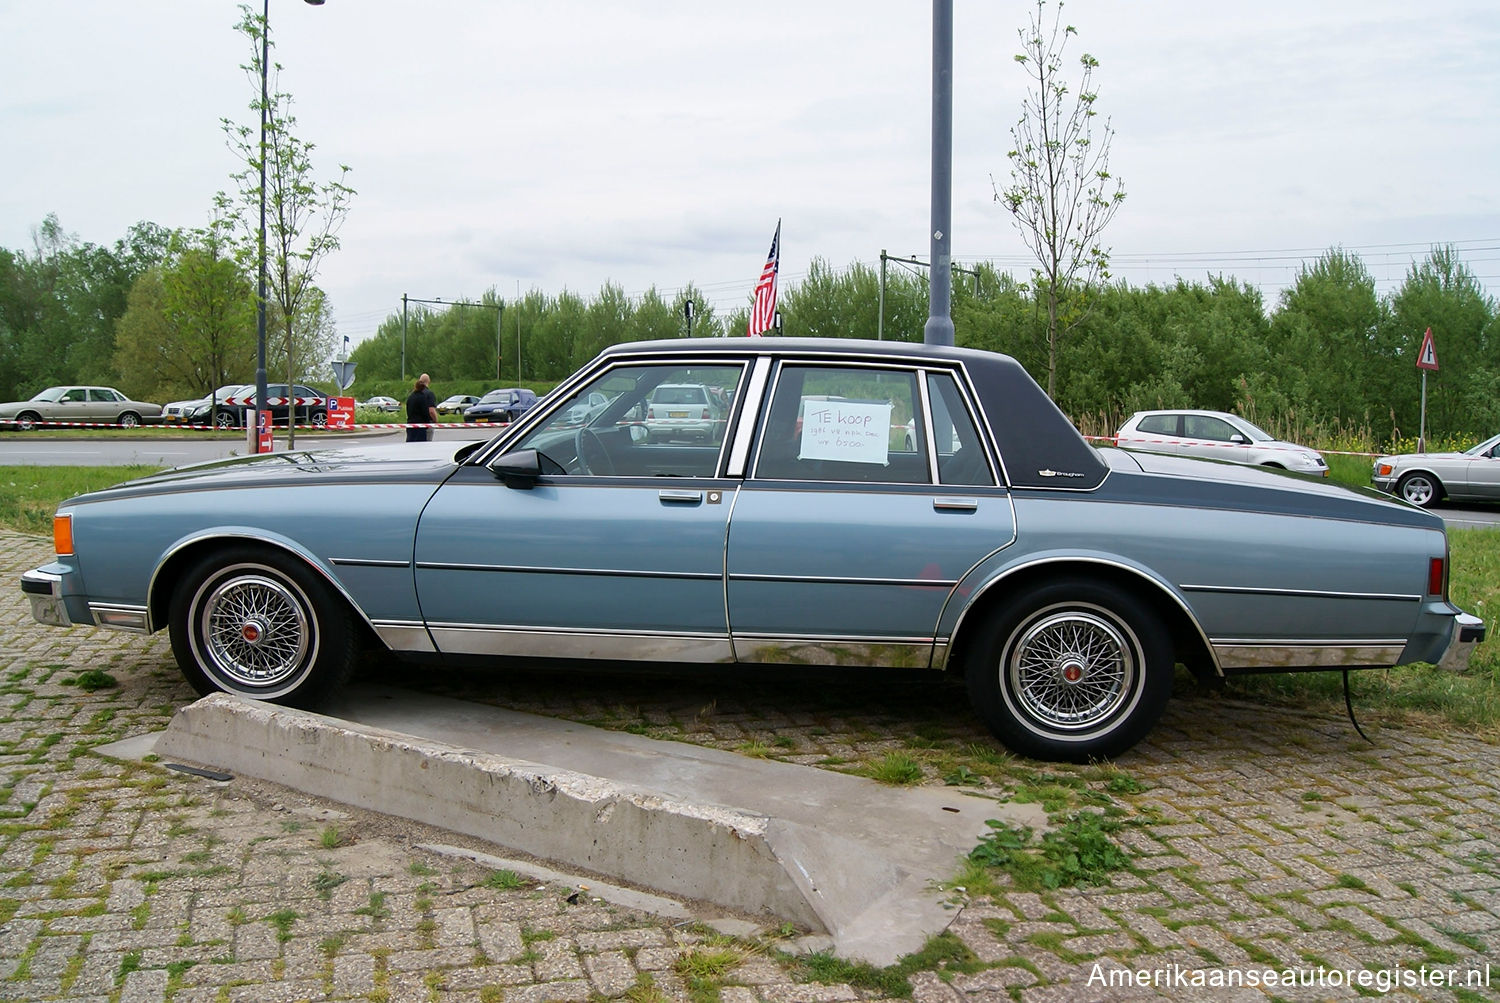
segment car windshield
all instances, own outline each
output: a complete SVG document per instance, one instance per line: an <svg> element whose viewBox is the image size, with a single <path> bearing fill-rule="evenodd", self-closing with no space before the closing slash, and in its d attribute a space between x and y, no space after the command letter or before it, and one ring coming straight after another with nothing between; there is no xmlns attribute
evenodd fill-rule
<svg viewBox="0 0 1500 1003"><path fill-rule="evenodd" d="M1250 437L1252 441L1262 442L1275 441L1274 437L1250 422L1242 418L1237 418L1237 423L1246 434Z"/></svg>
<svg viewBox="0 0 1500 1003"><path fill-rule="evenodd" d="M481 399L480 403L493 403L510 402L512 395L510 391L499 390L489 392Z"/></svg>
<svg viewBox="0 0 1500 1003"><path fill-rule="evenodd" d="M41 401L54 402L58 401L69 388L65 387L50 387L36 394L31 399L35 401Z"/></svg>
<svg viewBox="0 0 1500 1003"><path fill-rule="evenodd" d="M1500 435L1496 435L1484 441L1479 443L1465 451L1463 455L1472 456L1476 456L1486 454L1498 444L1500 444Z"/></svg>

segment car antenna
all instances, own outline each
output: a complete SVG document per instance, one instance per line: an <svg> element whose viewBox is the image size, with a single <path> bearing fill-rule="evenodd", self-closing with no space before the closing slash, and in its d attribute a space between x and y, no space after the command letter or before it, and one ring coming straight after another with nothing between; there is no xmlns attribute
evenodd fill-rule
<svg viewBox="0 0 1500 1003"><path fill-rule="evenodd" d="M1375 744L1363 731L1356 720L1352 703L1350 685L1349 668L1342 669L1344 697L1349 718L1357 733L1370 744Z"/></svg>

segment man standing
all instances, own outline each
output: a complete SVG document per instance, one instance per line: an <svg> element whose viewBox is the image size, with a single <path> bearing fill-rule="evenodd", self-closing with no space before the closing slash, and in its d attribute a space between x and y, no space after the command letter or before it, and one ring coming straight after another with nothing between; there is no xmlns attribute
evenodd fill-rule
<svg viewBox="0 0 1500 1003"><path fill-rule="evenodd" d="M418 377L413 390L406 399L407 422L412 425L438 422L436 395L430 390L430 376L424 372ZM432 437L432 428L407 427L407 441L429 441Z"/></svg>

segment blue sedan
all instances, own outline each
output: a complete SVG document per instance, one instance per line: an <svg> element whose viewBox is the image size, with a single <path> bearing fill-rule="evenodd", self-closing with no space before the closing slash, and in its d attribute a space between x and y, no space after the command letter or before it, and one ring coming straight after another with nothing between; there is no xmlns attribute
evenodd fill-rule
<svg viewBox="0 0 1500 1003"><path fill-rule="evenodd" d="M563 659L908 666L963 674L977 715L1015 752L1066 761L1115 756L1138 742L1161 716L1178 662L1203 675L1437 662L1455 641L1481 640L1485 625L1448 601L1448 545L1438 517L1373 493L1266 470L1090 446L1012 358L964 349L842 340L712 339L613 346L488 441L279 453L181 468L66 501L55 515L56 560L22 576L36 620L170 634L177 662L194 687L313 707L346 681L362 646L384 649L421 664ZM654 389L697 385L733 404L704 440L656 442L645 426Z"/></svg>

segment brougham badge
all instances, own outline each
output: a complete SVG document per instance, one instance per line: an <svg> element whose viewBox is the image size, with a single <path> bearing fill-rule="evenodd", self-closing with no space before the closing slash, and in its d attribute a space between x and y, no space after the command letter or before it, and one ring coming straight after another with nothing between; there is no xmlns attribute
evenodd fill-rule
<svg viewBox="0 0 1500 1003"><path fill-rule="evenodd" d="M1055 471L1051 469L1041 469L1037 471L1040 477L1050 477L1081 478L1086 475L1079 472L1069 472Z"/></svg>

